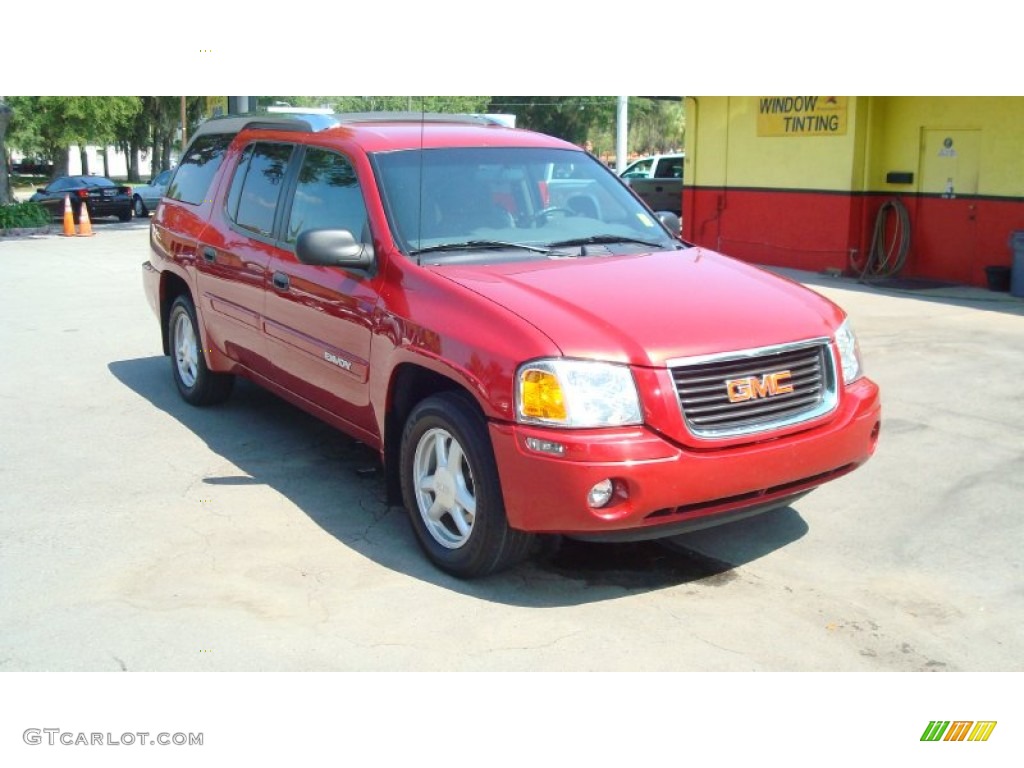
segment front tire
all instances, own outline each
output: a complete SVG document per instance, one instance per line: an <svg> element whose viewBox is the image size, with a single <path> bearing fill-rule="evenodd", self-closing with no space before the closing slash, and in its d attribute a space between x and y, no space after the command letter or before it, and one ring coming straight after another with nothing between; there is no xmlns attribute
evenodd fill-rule
<svg viewBox="0 0 1024 768"><path fill-rule="evenodd" d="M134 213L137 218L145 218L148 214L148 210L140 197L138 196L134 197L133 205Z"/></svg>
<svg viewBox="0 0 1024 768"><path fill-rule="evenodd" d="M172 304L168 320L168 334L173 379L184 401L197 406L213 405L222 402L230 395L234 380L233 375L217 373L209 370L202 352L194 303L184 294L177 297Z"/></svg>
<svg viewBox="0 0 1024 768"><path fill-rule="evenodd" d="M534 537L509 527L505 512L498 474L485 421L473 401L461 393L445 392L427 398L418 404L409 415L402 438L400 464L402 494L418 541L426 556L441 570L461 578L480 577L505 569L528 557Z"/></svg>

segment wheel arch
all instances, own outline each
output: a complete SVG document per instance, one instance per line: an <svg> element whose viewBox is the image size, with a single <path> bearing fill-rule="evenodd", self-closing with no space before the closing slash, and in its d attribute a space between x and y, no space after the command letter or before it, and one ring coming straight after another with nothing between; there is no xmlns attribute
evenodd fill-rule
<svg viewBox="0 0 1024 768"><path fill-rule="evenodd" d="M402 499L399 470L402 434L409 415L418 403L430 396L442 392L460 393L479 413L481 418L485 418L484 411L478 399L467 385L427 367L411 362L403 362L394 369L390 381L385 414L382 456L384 467L388 503L402 505Z"/></svg>
<svg viewBox="0 0 1024 768"><path fill-rule="evenodd" d="M169 271L164 271L161 276L160 295L160 311L163 351L164 355L170 355L170 343L168 333L168 325L171 307L175 299L181 295L186 295L195 302L188 284L178 275Z"/></svg>

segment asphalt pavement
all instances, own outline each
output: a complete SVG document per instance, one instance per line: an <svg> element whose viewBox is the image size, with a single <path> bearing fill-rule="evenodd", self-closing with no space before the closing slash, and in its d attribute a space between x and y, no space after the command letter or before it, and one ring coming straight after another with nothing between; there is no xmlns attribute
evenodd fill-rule
<svg viewBox="0 0 1024 768"><path fill-rule="evenodd" d="M158 327L142 293L140 264L147 255L147 222L94 222L95 237L0 237L0 261L7 281L0 309L0 423L0 671L426 670L849 671L1024 671L1024 592L1021 588L1024 493L1024 300L971 288L891 291L813 274L786 273L845 306L858 331L868 373L883 389L883 426L878 452L865 467L810 494L789 508L680 539L684 552L670 553L654 544L610 545L567 543L558 553L485 580L463 583L433 570L418 550L403 510L387 506L375 459L365 448L254 386L243 383L225 406L200 410L185 405L174 390Z"/></svg>

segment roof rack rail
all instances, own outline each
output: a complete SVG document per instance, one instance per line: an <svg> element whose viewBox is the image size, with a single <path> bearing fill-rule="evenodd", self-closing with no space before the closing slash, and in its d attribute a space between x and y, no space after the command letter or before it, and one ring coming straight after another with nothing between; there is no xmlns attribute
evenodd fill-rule
<svg viewBox="0 0 1024 768"><path fill-rule="evenodd" d="M463 113L439 113L408 111L380 111L376 112L366 112L338 113L333 116L338 120L339 124L348 123L379 122L427 122L450 123L465 123L481 125L502 125L500 121L488 115Z"/></svg>
<svg viewBox="0 0 1024 768"><path fill-rule="evenodd" d="M488 115L476 114L432 113L409 111L394 111L338 113L330 114L320 110L309 112L294 111L284 112L262 112L211 117L199 125L193 135L193 139L205 134L218 133L236 133L247 128L308 132L317 132L345 124L384 122L455 123L496 126L503 126L502 121Z"/></svg>
<svg viewBox="0 0 1024 768"><path fill-rule="evenodd" d="M338 125L334 115L303 113L274 114L270 113L248 113L246 114L216 116L208 119L199 125L193 135L193 139L205 134L224 133L236 133L247 128L261 128L286 131L317 132Z"/></svg>

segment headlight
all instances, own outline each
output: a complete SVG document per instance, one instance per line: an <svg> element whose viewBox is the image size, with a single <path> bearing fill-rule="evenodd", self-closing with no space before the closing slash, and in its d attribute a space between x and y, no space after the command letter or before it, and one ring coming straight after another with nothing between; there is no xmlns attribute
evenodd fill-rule
<svg viewBox="0 0 1024 768"><path fill-rule="evenodd" d="M863 369L858 342L850 324L849 320L845 320L837 331L835 337L836 344L839 352L844 384L849 384L855 381L863 375Z"/></svg>
<svg viewBox="0 0 1024 768"><path fill-rule="evenodd" d="M516 411L518 420L523 423L582 428L634 425L643 423L636 386L628 366L597 362L556 359L535 361L522 365L517 372Z"/></svg>

